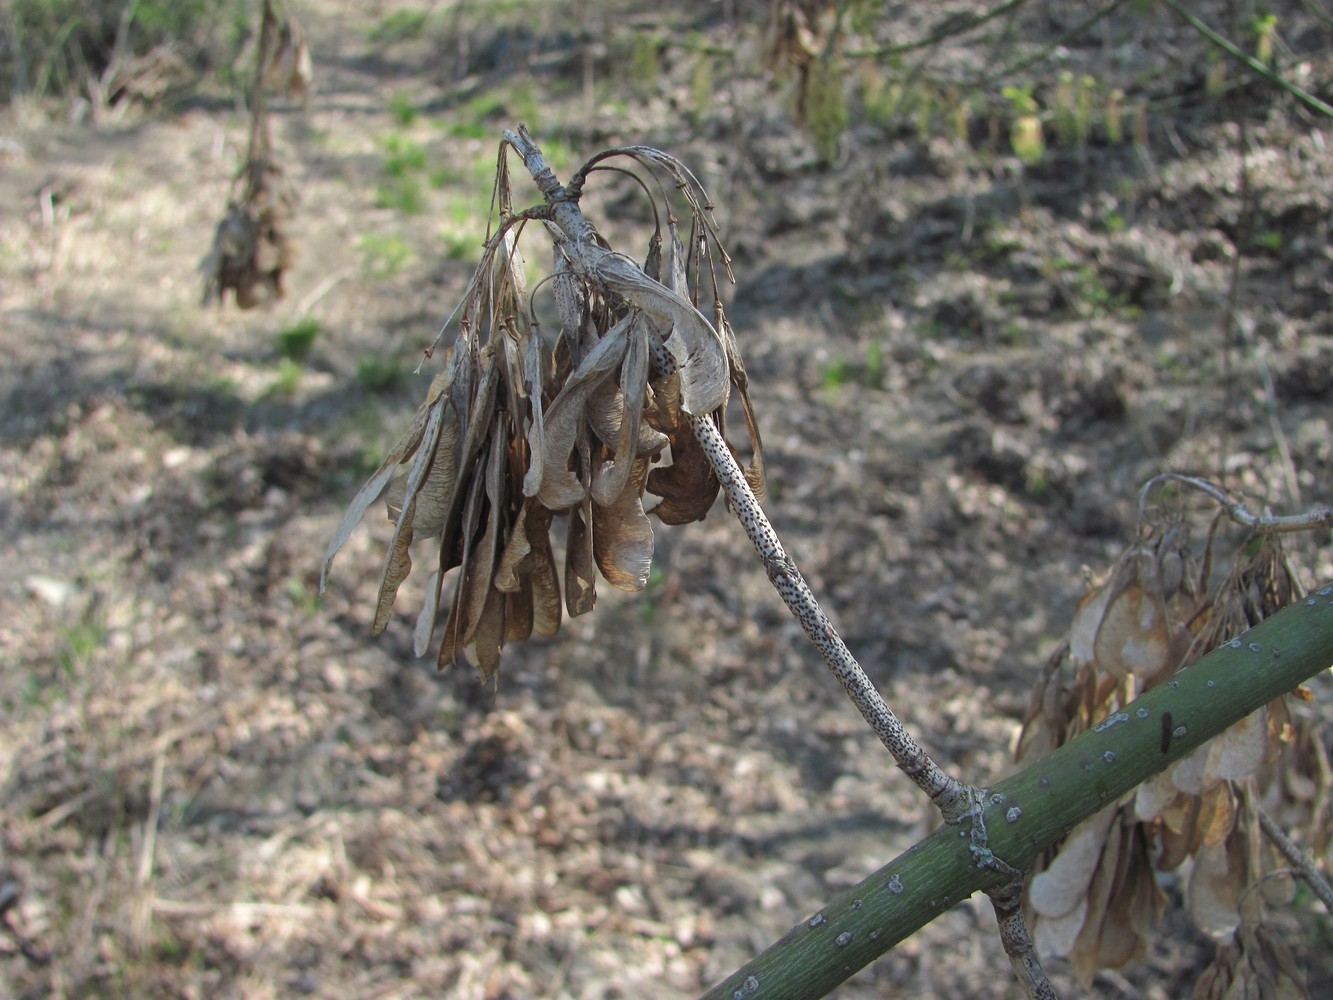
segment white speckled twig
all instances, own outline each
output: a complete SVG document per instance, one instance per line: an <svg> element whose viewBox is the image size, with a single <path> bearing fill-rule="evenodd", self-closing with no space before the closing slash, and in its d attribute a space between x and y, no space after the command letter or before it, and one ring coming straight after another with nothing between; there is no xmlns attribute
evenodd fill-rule
<svg viewBox="0 0 1333 1000"><path fill-rule="evenodd" d="M886 703L833 626L778 537L716 425L707 417L691 416L691 426L722 487L728 503L764 563L769 579L856 707L901 768L941 810L947 822L959 822L979 807L981 792L943 771L928 755ZM664 350L655 353L655 361L662 365Z"/></svg>
<svg viewBox="0 0 1333 1000"><path fill-rule="evenodd" d="M1003 948L1029 1000L1058 1000L1057 994L1045 973L1023 915L1022 901L1024 886L1023 873L1015 872L1012 880L1002 887L989 893L995 913Z"/></svg>

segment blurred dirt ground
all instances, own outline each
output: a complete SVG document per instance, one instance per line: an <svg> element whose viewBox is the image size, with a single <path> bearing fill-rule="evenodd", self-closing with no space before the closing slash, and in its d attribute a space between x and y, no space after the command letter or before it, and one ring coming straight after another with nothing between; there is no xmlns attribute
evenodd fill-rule
<svg viewBox="0 0 1333 1000"><path fill-rule="evenodd" d="M1122 74L1155 101L1145 144L1059 146L1025 168L979 118L970 136L858 124L828 166L791 121L789 96L756 70L690 104L700 72L684 44L664 44L657 77L627 81L622 47L583 48L554 13L489 28L437 3L424 36L396 40L381 29L412 4L292 4L309 36L317 78L309 109L278 102L274 133L300 194L288 298L266 311L201 310L198 271L245 148L246 120L230 95L197 94L152 115L135 111L95 129L17 104L0 126L0 892L0 993L16 997L693 997L929 831L934 822L809 651L723 507L686 529L659 528L655 574L643 595L610 593L554 640L507 650L499 689L413 659L406 616L376 641L366 637L387 522L372 514L339 557L329 594L317 601L318 566L344 503L407 423L432 371L410 372L461 292L483 223L499 130L523 118L564 172L606 145L641 142L665 148L694 168L713 195L738 279L732 307L767 445L771 519L871 675L945 765L980 783L1004 775L1029 690L1083 591L1083 568L1104 569L1132 535L1138 486L1167 468L1210 476L1279 513L1333 501L1333 124L1237 73L1222 99L1206 91L1203 42L1165 11L1117 15L1107 32L1120 47L1075 46L1063 56L1077 73ZM842 986L837 997L1016 997L985 900L962 905ZM1213 947L1171 915L1143 963L1098 976L1090 996L1184 997ZM738 42L719 5L692 3L675 12L624 3L600 25ZM1329 919L1305 912L1289 930L1316 995L1333 989ZM1333 70L1328 24L1281 7L1312 86ZM429 153L424 212L403 212L386 161L414 146ZM611 233L634 232L635 192L609 178L585 206ZM1048 4L1022 14L1014 36L1033 46L1061 37L1082 5ZM1328 535L1297 542L1291 555L1307 583L1333 577ZM306 317L320 325L309 357L284 364L278 335ZM889 5L906 39L925 31L924 6ZM961 38L936 56L945 69L982 56ZM1327 719L1333 691L1322 677L1311 710ZM1080 994L1065 968L1053 965L1064 995Z"/></svg>

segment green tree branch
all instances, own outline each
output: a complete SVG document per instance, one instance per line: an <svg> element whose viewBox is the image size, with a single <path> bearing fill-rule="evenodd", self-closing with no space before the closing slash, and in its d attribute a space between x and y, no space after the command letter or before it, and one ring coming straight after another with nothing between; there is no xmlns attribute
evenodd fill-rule
<svg viewBox="0 0 1333 1000"><path fill-rule="evenodd" d="M1162 0L1165 4L1213 44L1244 64L1253 71L1311 107L1325 115L1333 117L1333 107L1316 96L1289 82L1261 61L1246 53L1222 35L1215 31L1176 0Z"/></svg>
<svg viewBox="0 0 1333 1000"><path fill-rule="evenodd" d="M1333 584L1328 584L1217 649L1079 737L988 790L984 815L991 850L977 853L966 826L943 826L856 886L834 898L771 947L709 991L701 1000L813 1000L826 995L843 981L962 900L979 891L993 890L1007 882L1006 868L1028 869L1036 857L1078 824L1240 720L1333 664Z"/></svg>

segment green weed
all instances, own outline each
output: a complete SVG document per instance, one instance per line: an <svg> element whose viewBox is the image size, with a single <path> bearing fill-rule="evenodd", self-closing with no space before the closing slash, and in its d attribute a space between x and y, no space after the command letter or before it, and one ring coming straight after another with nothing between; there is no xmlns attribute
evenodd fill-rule
<svg viewBox="0 0 1333 1000"><path fill-rule="evenodd" d="M1059 74L1055 91L1055 123L1058 136L1063 146L1081 148L1086 146L1093 124L1092 102L1096 87L1095 79L1086 75L1076 78L1072 72L1065 70Z"/></svg>
<svg viewBox="0 0 1333 1000"><path fill-rule="evenodd" d="M419 39L425 34L429 13L417 11L397 11L386 16L369 31L369 39L373 44L388 45Z"/></svg>
<svg viewBox="0 0 1333 1000"><path fill-rule="evenodd" d="M1284 241L1281 233L1274 230L1269 230L1257 235L1255 239L1256 243L1264 249L1275 252L1281 249Z"/></svg>
<svg viewBox="0 0 1333 1000"><path fill-rule="evenodd" d="M402 271L414 258L414 253L410 247L400 236L369 233L361 237L359 244L366 268L372 278L381 279L391 278Z"/></svg>
<svg viewBox="0 0 1333 1000"><path fill-rule="evenodd" d="M294 395L299 387L302 371L301 363L288 358L283 358L278 365L276 377L265 392L265 397L289 397Z"/></svg>
<svg viewBox="0 0 1333 1000"><path fill-rule="evenodd" d="M483 122L467 120L458 120L444 123L442 127L447 137L460 139L483 140L491 138L494 132L493 127Z"/></svg>
<svg viewBox="0 0 1333 1000"><path fill-rule="evenodd" d="M1227 78L1227 64L1218 53L1211 51L1207 55L1208 67L1205 78L1205 92L1209 98L1215 100L1221 97L1225 93Z"/></svg>
<svg viewBox="0 0 1333 1000"><path fill-rule="evenodd" d="M883 389L886 376L886 365L883 342L874 339L867 344L864 359L851 359L839 356L829 360L822 369L821 378L823 390L834 399L843 386L854 385L869 389Z"/></svg>
<svg viewBox="0 0 1333 1000"><path fill-rule="evenodd" d="M1273 47L1277 24L1277 15L1269 13L1261 17L1256 17L1252 24L1251 29L1255 39L1255 58L1261 63L1271 66L1273 61L1274 52Z"/></svg>
<svg viewBox="0 0 1333 1000"><path fill-rule="evenodd" d="M61 628L60 651L58 655L59 673L62 680L67 681L77 673L78 669L86 665L106 641L107 633L105 625L93 615L89 614L81 617L72 624Z"/></svg>
<svg viewBox="0 0 1333 1000"><path fill-rule="evenodd" d="M666 574L659 565L654 564L650 567L649 574L643 593L643 597L640 607L640 615L644 624L650 624L655 619L666 582Z"/></svg>
<svg viewBox="0 0 1333 1000"><path fill-rule="evenodd" d="M308 617L312 617L318 610L320 598L317 590L310 588L303 579L297 576L291 576L284 581L283 589L297 610L301 611Z"/></svg>
<svg viewBox="0 0 1333 1000"><path fill-rule="evenodd" d="M699 128L705 118L707 112L713 103L715 86L713 57L701 52L696 57L696 61L691 74L690 90L691 98L690 110L691 122L695 128Z"/></svg>
<svg viewBox="0 0 1333 1000"><path fill-rule="evenodd" d="M1044 470L1030 466L1025 471L1025 492L1031 497L1035 499L1043 498L1048 494L1050 487L1049 481Z"/></svg>
<svg viewBox="0 0 1333 1000"><path fill-rule="evenodd" d="M410 96L403 92L397 92L391 96L388 105L389 114L401 127L407 127L413 124L418 117L419 113Z"/></svg>
<svg viewBox="0 0 1333 1000"><path fill-rule="evenodd" d="M896 81L892 82L872 63L866 61L859 74L860 101L864 118L871 124L887 129L896 123L905 103L906 90L902 84Z"/></svg>
<svg viewBox="0 0 1333 1000"><path fill-rule="evenodd" d="M1107 141L1114 145L1120 145L1124 140L1123 116L1124 112L1124 91L1118 88L1112 90L1108 95L1107 100L1103 113L1103 123Z"/></svg>
<svg viewBox="0 0 1333 1000"><path fill-rule="evenodd" d="M822 382L825 392L836 394L837 390L847 383L850 378L848 362L842 358L836 358L825 364L822 373Z"/></svg>
<svg viewBox="0 0 1333 1000"><path fill-rule="evenodd" d="M384 178L376 188L376 202L379 207L390 208L408 215L422 214L426 209L428 185L438 187L445 182L447 174L428 176L429 156L424 146L408 137L398 133L388 135L384 142L385 158L383 168Z"/></svg>
<svg viewBox="0 0 1333 1000"><path fill-rule="evenodd" d="M307 317L284 329L278 334L278 352L283 359L299 362L307 357L322 329L318 320Z"/></svg>
<svg viewBox="0 0 1333 1000"><path fill-rule="evenodd" d="M815 61L811 68L805 99L806 128L820 157L826 162L836 160L842 136L849 128L850 118L846 95L846 72L840 61L830 57L824 57Z"/></svg>
<svg viewBox="0 0 1333 1000"><path fill-rule="evenodd" d="M651 94L660 76L661 70L660 54L661 40L656 34L635 30L632 36L629 55L629 77L636 91L645 96Z"/></svg>
<svg viewBox="0 0 1333 1000"><path fill-rule="evenodd" d="M356 376L358 383L372 393L387 392L402 384L407 378L407 369L399 361L374 357L369 357L358 362Z"/></svg>
<svg viewBox="0 0 1333 1000"><path fill-rule="evenodd" d="M1066 279L1073 294L1084 303L1094 316L1101 317L1122 309L1126 304L1122 296L1115 295L1108 289L1099 272L1091 265L1085 264L1070 272L1066 272Z"/></svg>
<svg viewBox="0 0 1333 1000"><path fill-rule="evenodd" d="M1021 87L1005 86L1001 92L1011 106L1010 142L1015 153L1023 163L1033 165L1041 161L1045 153L1045 143L1039 109L1032 92L1032 85L1028 84Z"/></svg>
<svg viewBox="0 0 1333 1000"><path fill-rule="evenodd" d="M396 178L377 187L376 192L376 203L378 207L392 209L406 215L422 215L426 209L426 187L422 178L415 176L405 176Z"/></svg>

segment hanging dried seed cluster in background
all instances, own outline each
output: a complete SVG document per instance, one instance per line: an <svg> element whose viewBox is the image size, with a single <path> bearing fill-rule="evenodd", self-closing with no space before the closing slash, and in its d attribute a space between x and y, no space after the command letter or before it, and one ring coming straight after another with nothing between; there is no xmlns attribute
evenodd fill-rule
<svg viewBox="0 0 1333 1000"><path fill-rule="evenodd" d="M230 198L227 213L217 226L212 247L201 267L204 277L203 305L224 301L226 291L233 290L238 306L244 310L283 297L283 274L293 265L293 247L287 230L295 203L295 194L273 152L264 89L270 86L307 101L312 75L310 55L299 26L290 17L280 16L272 0L264 3L251 104L252 118L246 162L237 179L241 194Z"/></svg>
<svg viewBox="0 0 1333 1000"><path fill-rule="evenodd" d="M262 154L249 156L242 173L243 187L241 196L229 202L227 214L218 225L211 250L201 268L205 276L204 305L223 302L227 291L233 291L238 307L248 309L280 298L284 295L283 276L293 263L293 248L286 229L296 200L280 166L266 148Z"/></svg>
<svg viewBox="0 0 1333 1000"><path fill-rule="evenodd" d="M330 545L323 573L375 498L384 493L394 528L379 587L373 632L386 628L399 587L412 569L411 543L430 540L431 574L414 634L418 656L428 649L443 611L439 665L458 661L468 649L487 680L494 678L504 644L557 633L563 610L573 617L593 609L598 572L610 585L633 592L646 586L653 552L653 532L643 500L648 492L662 499L650 512L671 525L701 519L715 501L720 485L693 438L688 417L706 414L722 428L730 388L739 395L753 449L747 475L756 491L762 490L762 457L744 369L720 300L715 261L727 262L708 221L705 194L681 163L654 149L631 147L606 151L585 165L566 187L576 192L605 159L621 156L672 181L690 209L688 248L666 195L651 207L657 220L642 267L610 249L591 228L575 235L560 229L546 207L513 213L506 147L502 144L495 179L499 221L458 312L458 334L409 431L355 496ZM531 303L518 237L533 228L545 233L553 249L553 272L549 286L560 328L548 344ZM555 517L568 519L563 574L557 564L550 534ZM701 285L713 295L712 323L695 308ZM445 576L453 570L454 586L446 597Z"/></svg>
<svg viewBox="0 0 1333 1000"><path fill-rule="evenodd" d="M1290 954L1262 925L1267 905L1290 897L1290 881L1262 878L1278 865L1259 828L1259 809L1280 815L1283 826L1307 831L1306 843L1321 852L1327 845L1329 764L1315 724L1293 720L1285 695L1242 721L1075 829L1058 849L1039 865L1030 881L1027 901L1033 933L1042 954L1065 956L1086 984L1098 968L1118 967L1142 954L1166 900L1154 872L1175 870L1189 860L1185 902L1196 925L1220 944L1216 965L1200 981L1194 996L1214 1000L1236 995L1278 999L1303 996ZM1210 561L1220 516L1214 520L1200 565L1189 546L1186 526L1178 516L1143 528L1142 537L1082 599L1066 642L1058 649L1030 704L1018 750L1019 759L1036 759L1122 708L1134 698L1301 595L1276 534L1251 536L1240 549L1226 578L1210 589ZM1164 723L1163 742L1173 737Z"/></svg>
<svg viewBox="0 0 1333 1000"><path fill-rule="evenodd" d="M308 108L310 90L313 80L313 65L304 34L294 17L279 8L273 0L266 0L263 16L269 29L269 41L265 45L265 32L261 26L258 75L261 86L300 100Z"/></svg>

